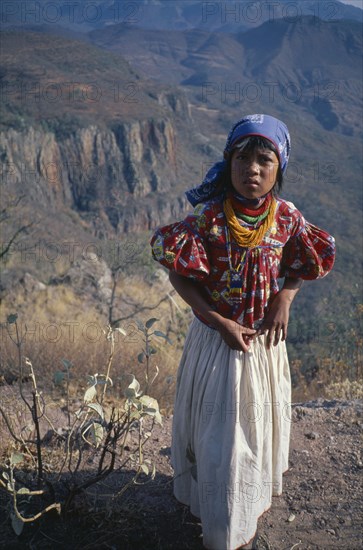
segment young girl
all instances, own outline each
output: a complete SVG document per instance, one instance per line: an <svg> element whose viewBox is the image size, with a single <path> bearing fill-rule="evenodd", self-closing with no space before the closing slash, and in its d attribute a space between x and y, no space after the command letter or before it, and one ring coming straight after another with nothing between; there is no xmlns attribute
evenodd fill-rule
<svg viewBox="0 0 363 550"><path fill-rule="evenodd" d="M322 230L307 222L293 204L278 197L290 152L290 136L284 123L269 115L256 114L244 117L233 126L227 138L223 161L215 164L207 174L202 184L186 193L195 210L183 220L158 229L151 240L153 257L170 270L170 281L183 299L192 307L195 317L188 332L178 373L173 425L172 462L175 473L174 494L179 501L190 506L192 514L202 519L204 547L213 550L230 550L245 546L256 534L258 517L271 506L272 496L282 493L282 475L288 468L290 425L291 380L285 344L290 306L304 279L316 279L327 275L334 263L334 239ZM278 285L278 278L284 278L282 289Z"/></svg>

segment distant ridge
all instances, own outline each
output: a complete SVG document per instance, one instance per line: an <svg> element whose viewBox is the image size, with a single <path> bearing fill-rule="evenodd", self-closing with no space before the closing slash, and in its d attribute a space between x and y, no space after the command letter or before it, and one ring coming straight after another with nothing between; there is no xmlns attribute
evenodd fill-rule
<svg viewBox="0 0 363 550"><path fill-rule="evenodd" d="M306 109L324 128L345 134L362 136L361 118L362 78L361 54L362 50L362 26L359 22L345 20L323 21L312 16L304 16L291 23L281 19L266 22L257 28L235 34L212 33L199 31L163 31L137 29L123 25L116 25L107 30L102 29L89 33L90 40L97 45L123 55L142 74L152 76L156 81L184 86L196 102L200 101L213 108L241 103L254 97L267 109L273 104L281 109Z"/></svg>
<svg viewBox="0 0 363 550"><path fill-rule="evenodd" d="M189 30L194 29L232 33L254 28L266 22L282 18L290 23L302 16L308 15L327 21L348 19L362 22L363 10L336 0L297 0L293 2L286 0L280 0L272 2L246 2L242 0L218 2L206 2L194 0L137 0L137 2L121 2L117 0L94 0L90 3L82 2L69 2L60 0L49 3L48 0L38 0L32 4L19 0L1 3L3 29L9 26L21 26L25 29L32 25L49 26L49 32L59 32L58 26L79 33L84 33L118 24L127 24L133 27L158 30Z"/></svg>

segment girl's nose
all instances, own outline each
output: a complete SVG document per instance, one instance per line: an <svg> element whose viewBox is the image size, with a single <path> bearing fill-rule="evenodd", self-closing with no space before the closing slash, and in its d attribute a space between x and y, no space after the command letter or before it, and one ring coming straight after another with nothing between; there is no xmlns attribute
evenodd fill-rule
<svg viewBox="0 0 363 550"><path fill-rule="evenodd" d="M260 169L260 166L256 159L251 159L247 167L247 172L251 174L255 174L259 173Z"/></svg>

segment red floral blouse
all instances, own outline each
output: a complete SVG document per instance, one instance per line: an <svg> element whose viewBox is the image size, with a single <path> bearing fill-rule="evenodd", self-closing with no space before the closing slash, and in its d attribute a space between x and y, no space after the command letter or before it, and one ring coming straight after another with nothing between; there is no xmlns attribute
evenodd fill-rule
<svg viewBox="0 0 363 550"><path fill-rule="evenodd" d="M278 199L274 222L265 235L260 245L254 248L242 248L229 236L222 201L218 198L196 206L193 213L189 215L182 221L158 228L151 240L153 258L169 269L200 282L206 291L206 297L210 305L223 316L234 320L244 326L257 329L262 322L269 305L270 299L279 291L278 278L285 277L308 279L323 278L333 267L335 256L335 242L333 237L317 227L305 221L302 215L291 202ZM240 289L236 293L231 285L231 272ZM196 317L201 318L195 311Z"/></svg>

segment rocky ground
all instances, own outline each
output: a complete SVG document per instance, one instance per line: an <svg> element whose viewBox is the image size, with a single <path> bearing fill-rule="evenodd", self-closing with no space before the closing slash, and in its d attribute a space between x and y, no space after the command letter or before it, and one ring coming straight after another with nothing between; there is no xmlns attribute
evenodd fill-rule
<svg viewBox="0 0 363 550"><path fill-rule="evenodd" d="M318 400L294 406L289 465L290 469L284 475L284 490L282 496L273 498L272 507L259 519L257 550L323 550L338 549L357 550L363 548L363 537L361 529L363 505L362 475L363 469L361 451L363 420L363 402L329 401ZM159 521L153 521L149 540L155 539L155 548L203 549L200 524L190 516L185 508L176 504L172 496L171 483L160 486L149 486L145 495L144 505L148 504ZM159 474L164 473L166 481L172 473L169 461L171 418L167 418L164 425L154 437L155 447L149 454L157 462ZM129 548L135 548L130 534ZM165 531L169 534L163 539ZM169 543L170 537L175 543Z"/></svg>
<svg viewBox="0 0 363 550"><path fill-rule="evenodd" d="M363 401L329 401L317 400L293 406L292 427L289 469L284 475L284 488L282 496L273 498L272 507L259 519L257 550L358 550L363 548L363 538L361 529L363 501L361 443L363 423ZM5 517L3 502L0 498L0 548L52 548L136 550L143 548L149 550L202 550L202 529L197 519L190 515L187 508L176 502L172 493L172 469L170 463L170 449L172 417L164 417L163 426L156 426L145 450L147 457L156 464L157 473L154 480L124 494L122 506L101 514L102 503L107 496L112 494L120 481L120 473L116 473L105 480L95 496L93 514L78 515L65 522L49 518L27 528L18 540ZM88 497L88 506L92 496L92 492Z"/></svg>

